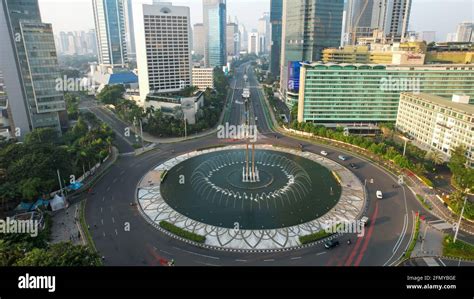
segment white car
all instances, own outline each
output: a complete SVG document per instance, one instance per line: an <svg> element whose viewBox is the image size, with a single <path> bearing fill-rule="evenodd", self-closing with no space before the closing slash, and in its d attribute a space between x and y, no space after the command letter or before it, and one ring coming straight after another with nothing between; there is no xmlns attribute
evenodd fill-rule
<svg viewBox="0 0 474 299"><path fill-rule="evenodd" d="M383 195L381 191L379 190L377 191L376 192L376 197L379 199L383 199Z"/></svg>
<svg viewBox="0 0 474 299"><path fill-rule="evenodd" d="M319 152L322 154L320 155L327 156L328 154L328 152L324 151Z"/></svg>

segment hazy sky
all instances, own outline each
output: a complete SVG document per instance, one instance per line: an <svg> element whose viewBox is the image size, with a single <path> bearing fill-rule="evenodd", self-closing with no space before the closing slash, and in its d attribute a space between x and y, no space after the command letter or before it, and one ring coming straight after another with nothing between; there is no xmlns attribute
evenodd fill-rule
<svg viewBox="0 0 474 299"><path fill-rule="evenodd" d="M463 21L474 21L474 0L413 0L412 10L410 22L410 30L421 31L437 31L437 40L445 40L447 33L455 32L457 24ZM65 31L87 30L94 27L91 0L39 0L42 14L43 22L53 23L54 32ZM236 15L240 22L244 23L248 30L257 27L258 18L265 12L270 11L270 0L227 0L227 15L232 17L232 21ZM202 0L170 0L165 2L171 2L175 5L180 5L189 6L191 10L191 20L192 24L202 21ZM142 3L151 3L153 0L133 0L135 5L139 5Z"/></svg>

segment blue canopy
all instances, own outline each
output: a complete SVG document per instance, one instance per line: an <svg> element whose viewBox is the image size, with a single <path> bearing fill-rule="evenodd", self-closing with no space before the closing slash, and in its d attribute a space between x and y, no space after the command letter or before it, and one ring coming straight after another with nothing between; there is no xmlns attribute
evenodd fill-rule
<svg viewBox="0 0 474 299"><path fill-rule="evenodd" d="M81 188L84 185L80 182L76 182L72 184L67 187L68 188L74 191L75 191Z"/></svg>

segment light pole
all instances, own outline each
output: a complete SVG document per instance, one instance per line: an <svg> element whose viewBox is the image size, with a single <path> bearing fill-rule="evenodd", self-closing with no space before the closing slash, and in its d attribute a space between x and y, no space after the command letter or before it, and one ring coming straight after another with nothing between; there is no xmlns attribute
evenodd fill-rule
<svg viewBox="0 0 474 299"><path fill-rule="evenodd" d="M455 233L454 238L454 243L456 242L462 218L464 212L465 206L467 202L468 197L467 194L469 193L469 189L466 189L466 193L462 209L460 215L460 217L457 224Z"/></svg>
<svg viewBox="0 0 474 299"><path fill-rule="evenodd" d="M403 156L407 155L406 154L406 152L407 144L409 139L405 137L403 137L404 141L404 143Z"/></svg>
<svg viewBox="0 0 474 299"><path fill-rule="evenodd" d="M185 141L187 138L187 121L186 116L183 112L184 117L183 120L184 118L184 122L185 136Z"/></svg>

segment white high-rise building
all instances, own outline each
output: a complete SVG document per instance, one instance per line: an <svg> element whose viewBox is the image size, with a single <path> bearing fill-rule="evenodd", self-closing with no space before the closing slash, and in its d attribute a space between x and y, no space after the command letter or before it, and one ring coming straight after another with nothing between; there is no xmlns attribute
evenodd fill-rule
<svg viewBox="0 0 474 299"><path fill-rule="evenodd" d="M169 3L163 3L157 2L152 5L143 5L139 28L136 32L137 48L137 59L139 74L140 96L142 101L150 94L169 92L175 92L191 85L192 80L191 55L191 49L190 44L191 36L190 13L189 7L175 6Z"/></svg>
<svg viewBox="0 0 474 299"><path fill-rule="evenodd" d="M248 53L251 54L256 54L256 55L260 54L261 51L260 48L261 41L258 32L250 32L248 36Z"/></svg>
<svg viewBox="0 0 474 299"><path fill-rule="evenodd" d="M470 22L463 22L458 25L456 35L456 42L474 42L474 23Z"/></svg>
<svg viewBox="0 0 474 299"><path fill-rule="evenodd" d="M348 0L347 7L344 38L346 44L357 44L357 39L371 37L377 29L378 32L383 32L383 39L388 42L398 42L407 36L412 0Z"/></svg>
<svg viewBox="0 0 474 299"><path fill-rule="evenodd" d="M267 12L263 14L263 16L259 19L258 24L258 33L260 37L260 39L264 40L264 44L262 48L260 48L260 51L264 53L268 53L270 52L271 42L271 33L270 14Z"/></svg>

